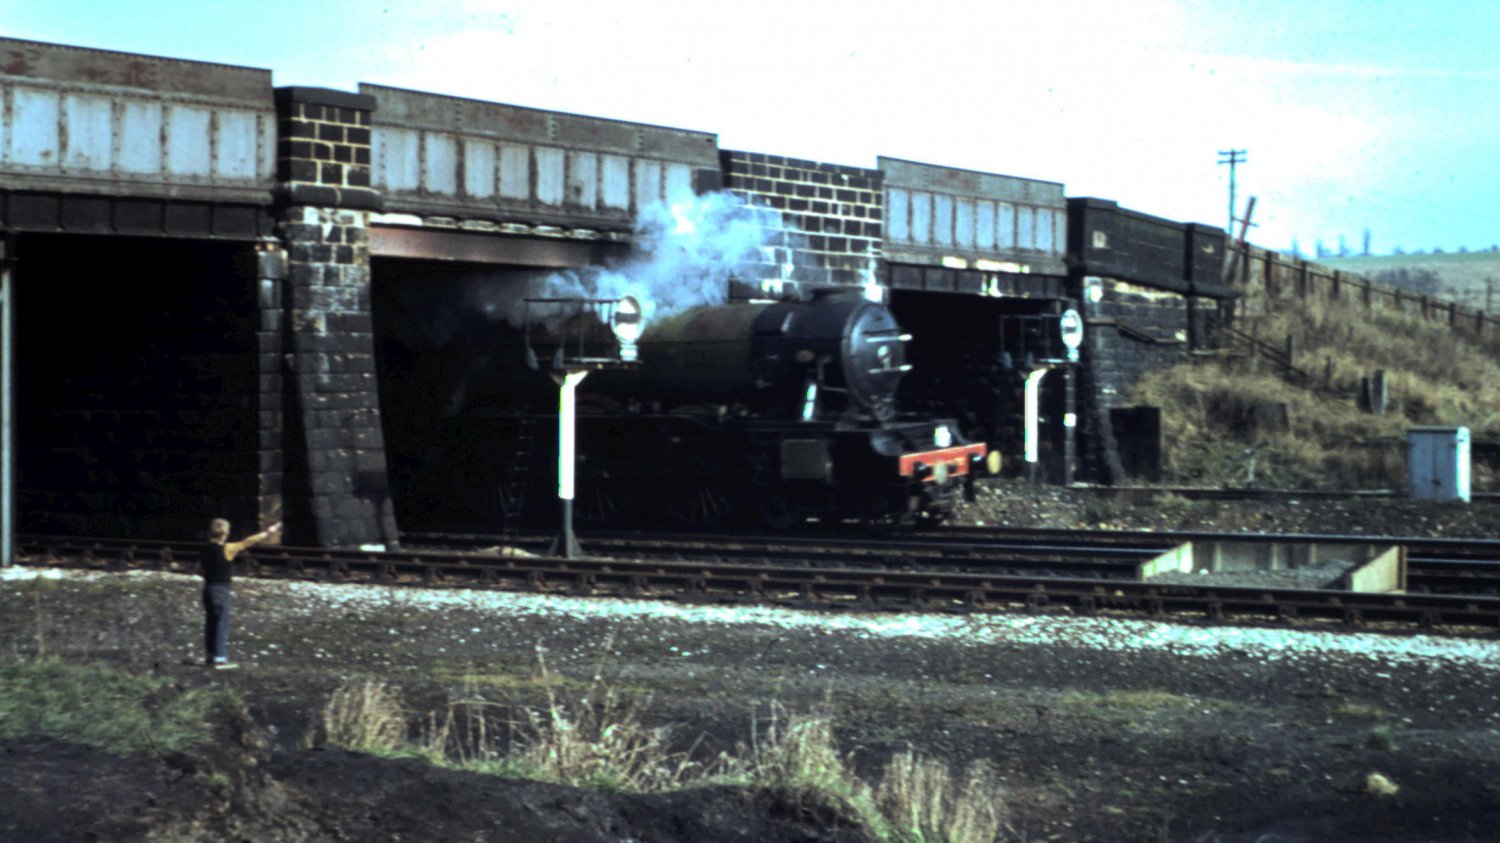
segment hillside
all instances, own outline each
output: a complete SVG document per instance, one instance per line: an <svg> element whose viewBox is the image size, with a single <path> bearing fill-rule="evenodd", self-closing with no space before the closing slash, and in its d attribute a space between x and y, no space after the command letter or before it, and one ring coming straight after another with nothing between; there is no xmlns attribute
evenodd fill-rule
<svg viewBox="0 0 1500 843"><path fill-rule="evenodd" d="M1361 275L1377 282L1452 300L1466 307L1494 312L1500 305L1500 251L1319 258L1318 263L1340 270Z"/></svg>
<svg viewBox="0 0 1500 843"><path fill-rule="evenodd" d="M1302 300L1291 294L1269 298L1260 290L1251 292L1239 312L1262 314L1238 320L1236 327L1280 349L1291 336L1296 351L1290 373L1242 345L1230 344L1214 356L1148 376L1131 391L1132 402L1163 407L1163 439L1171 445L1165 466L1169 482L1238 486L1250 484L1268 488L1399 489L1405 488L1405 435L1412 425L1462 425L1470 428L1476 444L1500 439L1500 337L1478 337L1390 309L1366 310L1357 300ZM1382 414L1362 407L1362 383L1383 372L1390 396ZM1497 485L1494 467L1474 461L1474 490L1493 490ZM1500 256L1491 257L1499 277Z"/></svg>

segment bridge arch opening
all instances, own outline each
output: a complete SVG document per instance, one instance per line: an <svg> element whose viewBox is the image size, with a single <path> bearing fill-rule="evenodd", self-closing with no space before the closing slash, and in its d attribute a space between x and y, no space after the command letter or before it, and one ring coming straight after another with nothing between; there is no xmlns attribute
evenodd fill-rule
<svg viewBox="0 0 1500 843"><path fill-rule="evenodd" d="M115 536L196 537L208 516L223 515L245 526L256 522L261 469L259 462L256 286L242 264L246 243L23 232L15 236L16 501L20 531Z"/></svg>

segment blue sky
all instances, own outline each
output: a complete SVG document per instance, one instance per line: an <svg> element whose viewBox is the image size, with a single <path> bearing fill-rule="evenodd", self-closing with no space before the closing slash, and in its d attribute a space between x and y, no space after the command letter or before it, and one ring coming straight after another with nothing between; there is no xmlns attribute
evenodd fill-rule
<svg viewBox="0 0 1500 843"><path fill-rule="evenodd" d="M1228 215L1227 168L1217 165L1219 149L1246 149L1248 161L1239 169L1239 196L1257 196L1253 240L1270 247L1359 244L1368 228L1373 251L1484 248L1500 242L1500 52L1500 2L1452 0L1092 0L928 2L763 0L752 3L534 0L291 0L159 2L132 0L0 0L0 35L272 69L275 82L350 90L363 82L715 132L723 147L869 167L881 155L1063 182L1069 196L1099 196L1157 216L1224 225Z"/></svg>

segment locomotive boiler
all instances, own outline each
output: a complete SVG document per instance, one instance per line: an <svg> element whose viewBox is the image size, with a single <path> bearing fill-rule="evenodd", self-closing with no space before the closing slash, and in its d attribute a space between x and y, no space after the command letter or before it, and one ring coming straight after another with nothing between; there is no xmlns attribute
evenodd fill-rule
<svg viewBox="0 0 1500 843"><path fill-rule="evenodd" d="M703 306L651 322L637 342L638 367L593 372L578 386L576 516L596 525L662 521L699 526L743 519L789 528L811 520L892 523L942 520L979 472L992 469L985 443L965 441L952 421L902 413L896 403L897 386L907 369L905 335L887 308L853 291L822 291L809 300ZM466 394L483 396L451 421L442 440L452 446L438 471L448 481L463 477L470 509L530 520L550 514L555 415L537 411L555 401L555 392L541 373L512 365L503 380Z"/></svg>

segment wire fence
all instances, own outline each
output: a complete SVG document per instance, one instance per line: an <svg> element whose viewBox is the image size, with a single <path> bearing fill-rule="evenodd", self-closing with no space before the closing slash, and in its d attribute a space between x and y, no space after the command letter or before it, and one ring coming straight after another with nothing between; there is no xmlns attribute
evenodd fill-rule
<svg viewBox="0 0 1500 843"><path fill-rule="evenodd" d="M1500 338L1500 316L1431 295L1415 293L1395 286L1377 283L1366 278L1251 245L1231 242L1225 273L1230 286L1243 294L1264 292L1263 299L1247 295L1241 306L1254 308L1256 301L1273 300L1289 293L1303 299L1347 300L1360 303L1370 310L1384 309L1416 315L1428 321L1446 323L1454 329L1489 339ZM1253 317L1260 314L1242 311L1240 315Z"/></svg>

